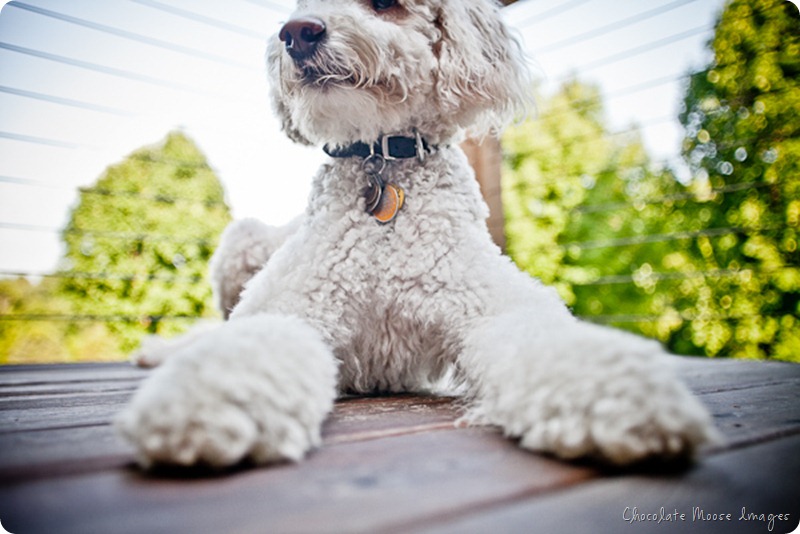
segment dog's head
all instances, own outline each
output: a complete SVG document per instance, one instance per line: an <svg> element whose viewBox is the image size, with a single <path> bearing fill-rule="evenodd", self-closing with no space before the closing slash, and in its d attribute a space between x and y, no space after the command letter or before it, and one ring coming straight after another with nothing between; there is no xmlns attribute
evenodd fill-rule
<svg viewBox="0 0 800 534"><path fill-rule="evenodd" d="M445 143L457 140L464 132L477 137L496 131L526 108L530 87L520 48L499 17L499 7L494 0L298 0L297 10L270 42L268 60L274 108L283 122L284 131L295 141L308 144L346 144L358 141L372 142L382 134L408 132L416 128L431 143Z"/></svg>

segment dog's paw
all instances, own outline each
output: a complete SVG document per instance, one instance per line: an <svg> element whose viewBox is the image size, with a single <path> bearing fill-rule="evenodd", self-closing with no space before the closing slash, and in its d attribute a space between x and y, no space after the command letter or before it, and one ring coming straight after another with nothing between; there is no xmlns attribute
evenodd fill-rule
<svg viewBox="0 0 800 534"><path fill-rule="evenodd" d="M563 411L553 406L551 415L529 426L521 436L521 445L532 450L545 451L566 459L588 457L607 463L623 466L653 459L665 460L688 459L694 457L701 446L717 442L720 438L706 409L678 381L668 380L643 381L637 384L630 382L604 388L595 388L596 398L585 403L576 404Z"/></svg>
<svg viewBox="0 0 800 534"><path fill-rule="evenodd" d="M146 336L141 342L139 348L132 353L129 358L130 362L140 367L151 368L161 365L171 356L180 352L191 344L202 335L209 331L214 329L221 324L218 320L209 319L199 321L186 332L176 337L166 338L156 335Z"/></svg>
<svg viewBox="0 0 800 534"><path fill-rule="evenodd" d="M230 466L246 458L258 463L301 459L308 450L319 445L321 424L332 406L336 391L336 365L333 355L315 330L297 318L262 315L235 320L197 337L166 361L142 386L129 405L116 420L117 429L136 447L139 462L144 466L159 464Z"/></svg>
<svg viewBox="0 0 800 534"><path fill-rule="evenodd" d="M142 340L138 349L131 353L129 360L134 365L144 368L151 368L156 367L164 363L169 356L180 348L180 345L177 346L173 340L163 338L156 335L151 335L146 337Z"/></svg>
<svg viewBox="0 0 800 534"><path fill-rule="evenodd" d="M257 433L256 423L243 409L212 394L197 399L190 384L182 383L181 377L165 373L160 376L160 380L150 382L127 409L115 421L118 430L135 446L139 463L144 467L150 467L156 464L174 464L186 466L200 464L221 467L238 463L252 449ZM170 387L169 382L175 382L174 387Z"/></svg>
<svg viewBox="0 0 800 534"><path fill-rule="evenodd" d="M531 328L521 315L509 314L490 321L484 329L474 331L464 363L473 378L473 403L467 417L467 421L500 426L509 437L519 438L523 447L567 459L592 458L615 465L628 465L654 458L668 459L691 458L703 444L713 444L718 438L708 411L672 373L670 360L657 343L618 331L578 322Z"/></svg>

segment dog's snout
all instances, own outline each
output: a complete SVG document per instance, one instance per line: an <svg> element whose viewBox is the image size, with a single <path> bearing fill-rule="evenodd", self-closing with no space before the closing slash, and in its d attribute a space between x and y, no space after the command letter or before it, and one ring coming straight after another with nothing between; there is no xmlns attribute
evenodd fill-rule
<svg viewBox="0 0 800 534"><path fill-rule="evenodd" d="M323 21L310 17L303 17L290 20L280 29L279 38L283 42L288 53L295 59L301 59L306 58L312 55L320 41L324 36L326 31L326 27Z"/></svg>

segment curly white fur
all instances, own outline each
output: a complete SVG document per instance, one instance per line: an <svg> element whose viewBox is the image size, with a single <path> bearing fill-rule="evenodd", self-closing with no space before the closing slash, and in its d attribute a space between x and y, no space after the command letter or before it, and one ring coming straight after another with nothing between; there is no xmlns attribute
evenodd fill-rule
<svg viewBox="0 0 800 534"><path fill-rule="evenodd" d="M137 447L143 462L231 464L247 456L259 462L298 458L319 442L319 428L338 391L361 393L429 390L452 371L466 386L471 403L468 420L499 425L525 447L566 458L595 457L620 465L655 456L689 455L716 435L706 411L670 373L667 358L657 344L624 333L576 321L554 292L522 273L492 244L485 222L488 212L466 158L453 143L464 135L492 133L520 111L527 101L527 82L518 47L499 18L497 5L488 0L403 0L391 10L377 12L367 0L300 0L294 18L311 16L325 24L325 34L308 57L293 59L276 36L268 52L274 106L288 135L301 143L344 145L358 141L371 143L382 134L420 132L436 149L426 160L408 159L389 162L386 177L404 189L407 202L393 222L383 226L365 212L363 162L357 157L334 159L323 165L314 179L306 216L284 231L245 221L227 231L212 263L215 290L224 310L238 301L226 324L173 342L143 348L139 361L167 361L141 389L118 425ZM239 296L241 284L261 267Z"/></svg>

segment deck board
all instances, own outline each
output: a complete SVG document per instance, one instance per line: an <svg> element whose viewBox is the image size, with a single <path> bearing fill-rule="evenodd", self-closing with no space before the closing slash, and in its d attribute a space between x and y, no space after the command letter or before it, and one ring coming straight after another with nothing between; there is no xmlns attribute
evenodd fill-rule
<svg viewBox="0 0 800 534"><path fill-rule="evenodd" d="M570 464L523 451L493 428L464 428L455 424L461 412L457 399L412 395L340 399L323 429L324 445L301 463L238 470L214 476L204 473L143 473L133 465L133 450L115 434L110 422L148 372L123 364L0 367L0 521L12 534L44 532L503 532L767 532L765 525L753 522L660 524L643 523L629 525L621 519L625 505L641 509L709 507L735 513L743 506L768 513L790 513L795 520L788 533L800 520L800 365L761 362L677 359L678 371L712 412L727 444L705 451L697 465L681 473L611 472L590 465Z"/></svg>
<svg viewBox="0 0 800 534"><path fill-rule="evenodd" d="M572 532L630 532L638 534L673 533L748 533L769 532L767 523L756 521L740 521L742 507L757 513L789 513L791 521L777 521L771 532L782 533L792 532L798 525L800 506L800 435L747 448L711 455L683 476L632 475L622 478L596 479L566 492L559 492L536 499L529 499L499 507L484 513L466 514L457 520L427 525L414 531L429 534L462 534L488 532L530 532L533 518L536 522L535 532L566 532L565 525ZM672 522L640 521L630 523L622 519L627 507L629 520L635 507L641 514L658 514L663 506L665 513L677 511L687 517ZM731 520L692 520L695 507L707 513L731 513Z"/></svg>

